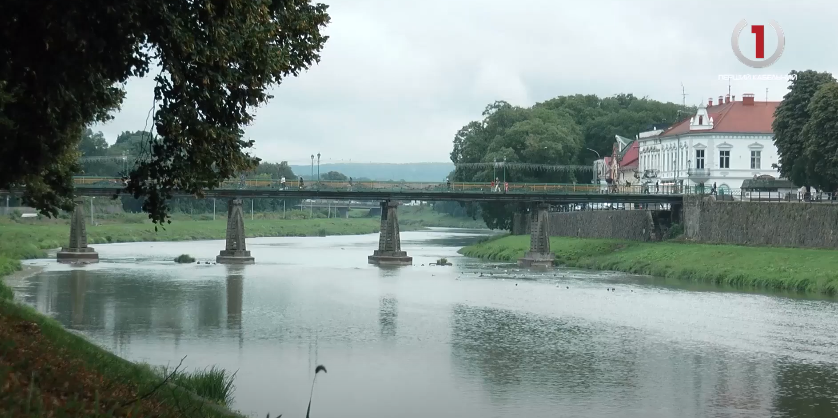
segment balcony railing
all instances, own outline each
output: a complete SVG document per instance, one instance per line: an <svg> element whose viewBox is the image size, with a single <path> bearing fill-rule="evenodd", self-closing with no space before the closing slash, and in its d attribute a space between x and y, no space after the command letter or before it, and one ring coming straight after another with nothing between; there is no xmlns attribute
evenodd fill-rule
<svg viewBox="0 0 838 418"><path fill-rule="evenodd" d="M710 170L705 168L689 168L687 171L688 177L706 178L710 177Z"/></svg>

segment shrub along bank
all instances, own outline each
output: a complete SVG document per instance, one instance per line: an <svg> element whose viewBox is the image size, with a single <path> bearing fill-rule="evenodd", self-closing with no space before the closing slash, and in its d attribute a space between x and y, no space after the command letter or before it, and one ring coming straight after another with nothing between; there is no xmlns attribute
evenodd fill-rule
<svg viewBox="0 0 838 418"><path fill-rule="evenodd" d="M551 248L556 255L556 264L600 270L609 270L733 286L823 293L833 295L838 293L838 252L834 250L699 244L676 241L658 242L654 243L601 239L584 239L564 237L551 237ZM459 253L468 256L503 261L514 261L523 256L529 247L529 236L506 236L462 248Z"/></svg>

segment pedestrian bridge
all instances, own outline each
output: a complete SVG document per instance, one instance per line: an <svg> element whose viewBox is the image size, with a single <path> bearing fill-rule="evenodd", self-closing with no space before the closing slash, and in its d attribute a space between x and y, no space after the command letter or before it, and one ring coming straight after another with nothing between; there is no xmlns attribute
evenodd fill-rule
<svg viewBox="0 0 838 418"><path fill-rule="evenodd" d="M433 201L519 202L564 204L569 203L682 203L683 195L699 192L689 188L663 187L651 191L641 186L622 186L610 187L586 184L528 183L510 183L493 188L490 183L472 182L357 182L339 181L289 182L284 185L276 180L262 179L225 180L218 188L204 191L204 197L218 198L340 199L345 200L410 201L414 200ZM74 177L76 196L113 196L125 187L123 180L118 178L96 177ZM195 197L194 194L174 191L174 197Z"/></svg>
<svg viewBox="0 0 838 418"><path fill-rule="evenodd" d="M413 259L401 250L397 211L398 201L458 201L530 203L533 219L530 250L518 263L525 266L551 266L555 257L550 249L547 215L551 204L596 203L657 204L681 205L685 195L703 192L695 189L671 187L657 187L652 190L642 186L606 186L583 184L523 183L506 183L499 186L488 183L470 182L359 182L337 181L291 182L284 184L278 181L267 179L242 179L223 182L219 187L204 192L202 198L229 198L226 247L217 258L218 263L252 264L255 260L246 249L244 219L242 213L242 198L315 199L339 199L351 201L364 201L375 200L380 202L381 216L379 247L368 259L369 263L381 265L411 265ZM84 207L81 200L77 200L72 219L69 245L57 253L60 262L88 263L98 261L98 255L87 243ZM75 196L117 196L125 187L125 183L121 178L98 177L74 177ZM172 197L198 197L194 194L175 191ZM13 189L10 194L17 194L22 190Z"/></svg>

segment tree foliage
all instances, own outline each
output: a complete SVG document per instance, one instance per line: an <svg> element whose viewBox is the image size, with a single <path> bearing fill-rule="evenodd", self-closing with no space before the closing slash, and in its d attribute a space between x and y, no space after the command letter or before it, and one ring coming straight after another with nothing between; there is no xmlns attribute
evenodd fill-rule
<svg viewBox="0 0 838 418"><path fill-rule="evenodd" d="M167 200L175 189L199 195L235 174L255 168L259 160L246 152L254 143L243 138L243 127L252 122L254 109L271 98L267 90L316 63L327 38L319 32L329 21L327 6L307 0L202 1L152 0L105 0L97 2L79 2L10 0L0 2L0 33L4 46L0 51L0 138L0 187L25 186L25 202L50 215L72 207L72 174L79 171L78 146L87 125L109 120L109 113L118 108L126 94L121 86L131 77L144 76L154 69L155 88L152 120L155 134L142 139L140 158L131 170L127 193L144 198L143 208L156 223L167 219Z"/></svg>
<svg viewBox="0 0 838 418"><path fill-rule="evenodd" d="M671 103L663 103L626 94L611 97L601 98L594 95L561 96L526 108L513 106L503 101L498 101L487 106L483 113L483 120L470 122L455 134L451 159L455 164L472 163L516 162L557 165L591 164L598 156L588 148L598 151L600 156L610 155L616 134L632 137L638 133L654 127L667 127L695 109L686 109ZM505 170L502 164L488 168L458 167L450 178L454 181L484 182L488 185L496 177L502 182L544 182L563 183L578 182L589 183L592 177L590 173L577 173L565 171L537 171ZM525 209L521 204L483 203L464 206L469 213L481 215L488 226L494 229L511 229L512 213Z"/></svg>
<svg viewBox="0 0 838 418"><path fill-rule="evenodd" d="M342 181L349 180L347 176L337 171L329 171L321 176L322 180L333 181Z"/></svg>
<svg viewBox="0 0 838 418"><path fill-rule="evenodd" d="M835 79L829 72L803 71L793 71L789 74L797 76L791 83L789 90L776 110L772 128L774 133L774 142L778 152L780 174L797 185L816 186L814 179L813 162L808 161L809 156L819 158L817 153L807 152L806 147L807 139L804 130L810 119L810 104L812 99L823 85L827 83L834 83Z"/></svg>
<svg viewBox="0 0 838 418"><path fill-rule="evenodd" d="M807 108L810 117L803 128L804 150L804 157L807 162L806 173L808 184L822 190L833 192L838 188L838 82L831 81L821 85L813 97Z"/></svg>

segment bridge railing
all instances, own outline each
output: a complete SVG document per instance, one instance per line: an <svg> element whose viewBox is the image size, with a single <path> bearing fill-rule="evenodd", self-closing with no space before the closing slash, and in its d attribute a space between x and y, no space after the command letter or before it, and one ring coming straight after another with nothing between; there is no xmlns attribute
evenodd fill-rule
<svg viewBox="0 0 838 418"><path fill-rule="evenodd" d="M512 183L496 185L484 182L405 182L383 181L315 181L300 183L296 181L288 181L283 185L279 180L269 179L225 180L216 190L253 190L354 191L375 191L404 193L419 192L448 192L486 194L497 193L534 194L629 194L684 195L708 195L715 193L709 186L647 185L618 185L538 183ZM716 194L734 200L746 200L789 201L799 200L796 193L787 191L775 192L723 188L715 190ZM121 178L93 176L74 177L74 183L77 188L106 188L121 189L126 185ZM820 200L836 200L832 197Z"/></svg>
<svg viewBox="0 0 838 418"><path fill-rule="evenodd" d="M500 193L567 194L603 194L608 193L631 194L684 194L701 193L693 188L669 186L645 186L637 185L631 186L584 184L528 183L513 183L494 185L483 182L410 182L366 181L360 182L336 181L304 182L290 181L283 184L278 180L270 179L225 180L216 190L237 190L241 189L258 190L273 189L277 190L334 191L361 191L412 192L433 192ZM74 185L78 188L94 187L119 189L125 187L125 183L121 178L90 176L74 177ZM705 187L704 194L709 193L709 189Z"/></svg>

